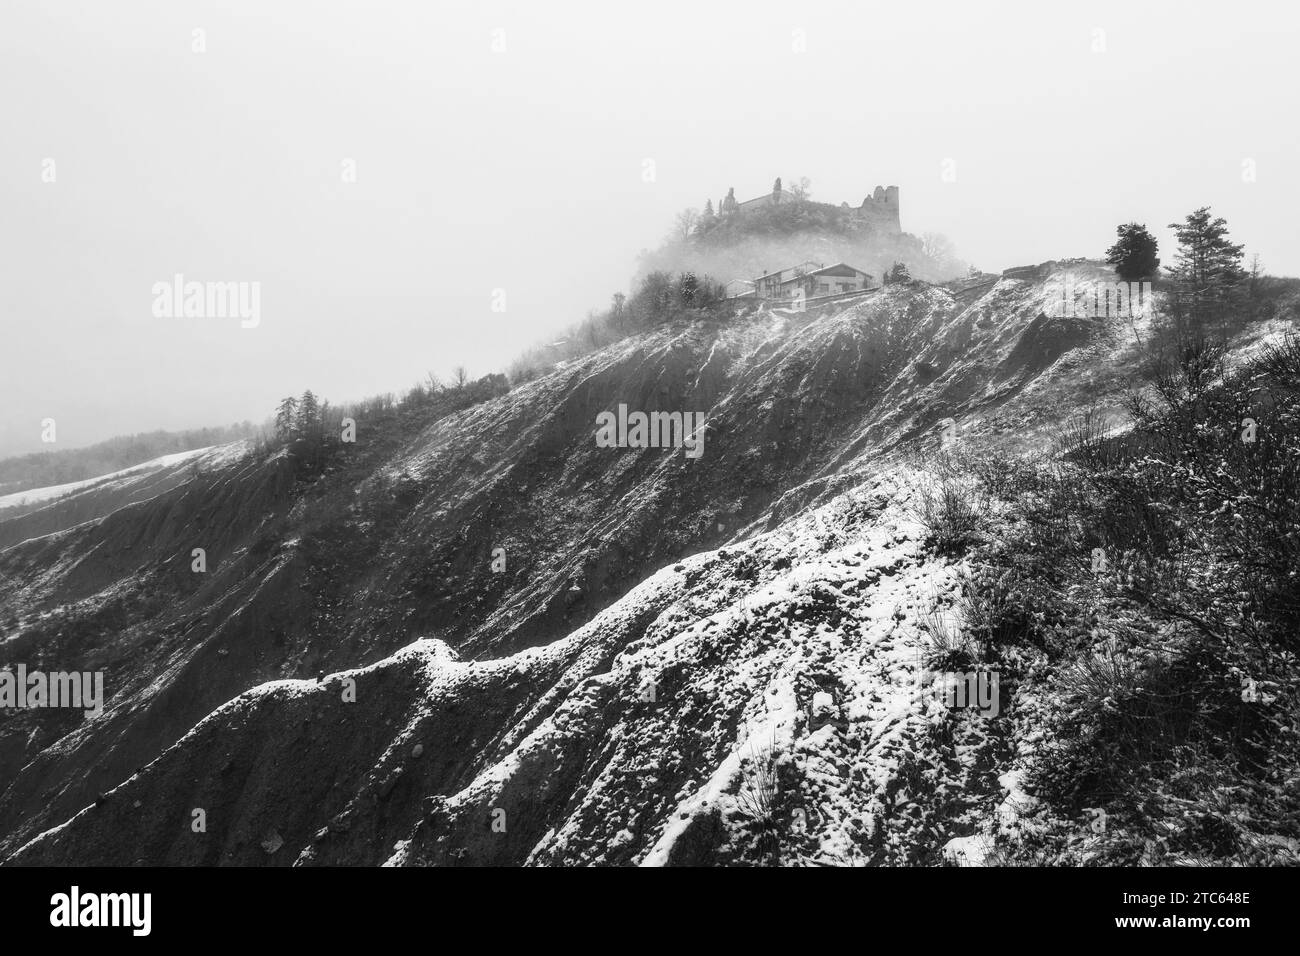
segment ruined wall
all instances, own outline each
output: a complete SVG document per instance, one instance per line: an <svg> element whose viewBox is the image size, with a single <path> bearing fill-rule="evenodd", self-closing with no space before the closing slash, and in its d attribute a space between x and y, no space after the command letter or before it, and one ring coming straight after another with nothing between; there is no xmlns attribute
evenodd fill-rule
<svg viewBox="0 0 1300 956"><path fill-rule="evenodd" d="M738 203L737 209L742 212L766 208L777 203L773 192ZM780 195L779 203L788 203L798 201L793 193L783 189Z"/></svg>
<svg viewBox="0 0 1300 956"><path fill-rule="evenodd" d="M855 218L859 218L879 228L884 232L894 234L901 233L901 224L898 186L885 187L877 186L872 195L865 197L861 206L852 210Z"/></svg>
<svg viewBox="0 0 1300 956"><path fill-rule="evenodd" d="M887 234L897 234L902 232L899 204L899 188L895 186L882 187L878 185L870 196L865 197L860 207L850 207L845 204L840 205L849 209L854 218L869 223ZM776 203L773 195L769 193L737 204L737 211L744 213L770 207ZM787 190L783 190L779 202L784 203L797 201L793 194Z"/></svg>

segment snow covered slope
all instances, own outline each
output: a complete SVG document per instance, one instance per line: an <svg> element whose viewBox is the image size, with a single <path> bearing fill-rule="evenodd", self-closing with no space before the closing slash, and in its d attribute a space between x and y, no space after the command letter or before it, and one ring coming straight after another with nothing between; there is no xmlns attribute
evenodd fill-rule
<svg viewBox="0 0 1300 956"><path fill-rule="evenodd" d="M358 440L308 474L290 449L264 459L227 450L110 484L167 480L112 499L88 488L19 517L0 519L0 664L106 672L107 711L92 723L68 713L24 711L0 724L0 853L24 862L449 863L871 862L940 861L948 841L990 833L1013 788L1014 757L987 721L939 713L915 692L920 629L928 613L952 606L957 567L922 547L913 510L921 475L906 460L935 445L946 418L969 446L1043 449L1053 427L1084 404L1113 402L1140 357L1133 329L1124 321L1054 319L1044 313L1048 279L1097 271L1078 263L1034 279L1003 278L974 289L896 285L838 309L676 323L631 337L496 398L437 419L406 412L358 424ZM600 448L594 438L596 414L618 407L706 412L705 454L696 460L670 449ZM202 838L189 825L196 807L207 812ZM781 793L779 828L771 821L772 790ZM205 552L206 571L192 569L195 548Z"/></svg>
<svg viewBox="0 0 1300 956"><path fill-rule="evenodd" d="M952 598L957 567L926 554L913 508L919 473L897 468L771 532L667 566L565 639L496 660L465 661L440 641L424 640L364 670L333 674L320 681L281 681L255 688L215 712L147 768L70 821L27 845L13 862L52 863L81 855L122 865L142 860L177 863L606 864L726 863L774 854L784 862L835 864L918 861L941 851L939 837L956 813L993 808L1002 793L988 767L999 742L972 716L952 740L946 711L921 689L922 616ZM750 794L765 772L781 777L782 814L799 818L793 837L766 848ZM191 834L185 818L204 807L219 833ZM280 835L284 849L264 848L269 833ZM356 702L345 700L350 680L356 682Z"/></svg>
<svg viewBox="0 0 1300 956"><path fill-rule="evenodd" d="M0 508L47 502L85 488L97 486L123 478L174 466L202 455L210 451L210 447L161 456L152 460L94 478L52 486L37 488L0 496Z"/></svg>

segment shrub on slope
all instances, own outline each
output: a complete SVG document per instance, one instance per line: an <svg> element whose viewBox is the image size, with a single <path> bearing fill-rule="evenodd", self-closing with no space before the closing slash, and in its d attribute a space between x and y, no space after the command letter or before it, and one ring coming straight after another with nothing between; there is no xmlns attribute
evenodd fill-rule
<svg viewBox="0 0 1300 956"><path fill-rule="evenodd" d="M1155 374L1155 401L1135 400L1134 431L1118 440L1083 422L1069 432L1060 458L1052 463L980 462L973 467L988 489L1010 503L1005 531L973 556L1020 610L1021 644L1040 656L1035 687L1016 716L1029 747L1027 785L1044 810L1025 823L1011 858L1053 863L1297 863L1300 859L1300 551L1300 341L1289 339L1234 372L1225 373L1212 347L1193 342Z"/></svg>

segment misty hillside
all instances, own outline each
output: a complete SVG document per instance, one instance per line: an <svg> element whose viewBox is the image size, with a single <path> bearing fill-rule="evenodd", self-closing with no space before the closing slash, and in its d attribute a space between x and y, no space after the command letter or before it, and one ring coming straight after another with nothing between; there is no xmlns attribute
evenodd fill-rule
<svg viewBox="0 0 1300 956"><path fill-rule="evenodd" d="M0 459L0 508L24 499L19 493L28 490L92 480L113 472L143 464L157 458L206 448L253 436L258 428L248 421L226 427L206 428L170 432L162 430L114 438L81 448L36 452Z"/></svg>
<svg viewBox="0 0 1300 956"><path fill-rule="evenodd" d="M265 453L240 443L209 450L183 464L94 485L0 517L0 665L105 672L106 712L6 711L0 721L0 859L12 864L846 864L1012 862L1297 861L1296 660L1300 361L1291 314L1236 325L1218 347L1174 342L1175 361L1135 405L1128 386L1151 380L1153 354L1169 340L1165 310L1133 320L1051 317L1051 282L1112 280L1109 268L1083 262L952 285L901 283L836 307L688 316L625 338L470 407L357 418L357 440L308 459L293 443ZM706 413L700 457L671 448L599 447L596 416L620 407ZM923 692L927 673L1000 671L1000 714L953 710ZM1259 422L1260 443L1235 441L1243 416ZM727 255L774 255L758 236Z"/></svg>

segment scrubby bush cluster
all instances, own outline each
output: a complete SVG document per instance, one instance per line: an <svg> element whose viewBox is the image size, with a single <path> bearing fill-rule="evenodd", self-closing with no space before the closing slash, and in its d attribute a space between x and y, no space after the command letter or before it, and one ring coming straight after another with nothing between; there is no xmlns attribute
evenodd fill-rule
<svg viewBox="0 0 1300 956"><path fill-rule="evenodd" d="M969 546L981 540L988 523L988 503L986 490L976 482L957 476L941 474L935 483L922 485L918 490L918 517L928 533L929 544L940 554L952 556L959 554Z"/></svg>
<svg viewBox="0 0 1300 956"><path fill-rule="evenodd" d="M983 577L978 599L963 608L967 629L997 643L1019 643L1035 674L1036 692L1017 715L1035 740L1028 783L1044 808L1011 855L1040 862L1158 863L1205 862L1300 863L1300 517L1300 339L1286 339L1237 370L1225 370L1222 351L1200 336L1180 336L1171 352L1152 365L1152 388L1129 399L1133 428L1113 436L1090 414L1070 424L1051 464L986 459L972 468L989 492L1005 501L1006 528L971 554ZM1089 829L1079 823L1100 810L1107 826Z"/></svg>
<svg viewBox="0 0 1300 956"><path fill-rule="evenodd" d="M298 461L302 477L319 473L344 445L345 422L350 419L356 427L396 439L409 429L422 428L442 417L509 392L509 383L503 374L491 374L472 381L463 368L457 368L452 385L444 385L432 372L400 398L389 392L336 406L306 390L300 398L290 396L281 400L272 423L264 426L250 452L259 458L286 447Z"/></svg>
<svg viewBox="0 0 1300 956"><path fill-rule="evenodd" d="M591 311L584 320L572 326L551 343L529 349L513 362L508 370L511 385L518 385L539 377L558 363L582 356L631 335L679 318L730 315L724 286L707 275L700 275L692 271L673 272L658 270L643 276L637 290L629 297L617 292L612 298L610 307L603 312Z"/></svg>

